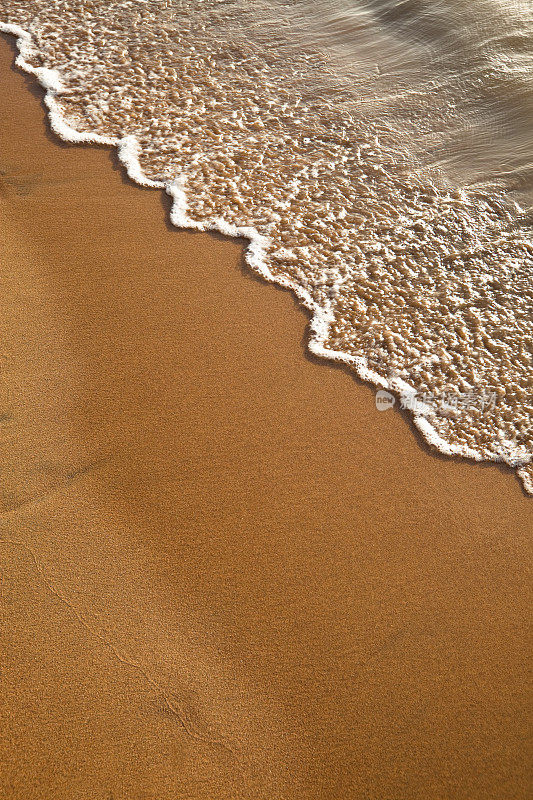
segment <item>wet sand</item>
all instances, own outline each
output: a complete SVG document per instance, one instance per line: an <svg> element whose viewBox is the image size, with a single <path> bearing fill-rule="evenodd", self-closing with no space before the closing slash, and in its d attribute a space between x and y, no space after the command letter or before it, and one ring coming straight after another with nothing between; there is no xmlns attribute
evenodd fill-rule
<svg viewBox="0 0 533 800"><path fill-rule="evenodd" d="M287 293L261 282L243 268L241 243L169 229L168 205L160 193L131 185L109 150L63 145L48 132L35 83L11 67L14 52L7 38L0 40L0 212L2 224L1 373L1 545L2 651L0 717L1 794L11 800L197 800L445 800L504 800L531 796L527 662L532 507L511 471L431 455L399 411L376 412L373 391L336 367L304 355L306 318Z"/></svg>

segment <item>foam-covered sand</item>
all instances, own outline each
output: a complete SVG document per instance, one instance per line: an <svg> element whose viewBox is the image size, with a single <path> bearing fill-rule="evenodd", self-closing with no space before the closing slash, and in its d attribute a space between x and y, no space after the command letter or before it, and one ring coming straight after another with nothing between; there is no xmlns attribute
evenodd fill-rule
<svg viewBox="0 0 533 800"><path fill-rule="evenodd" d="M0 793L11 800L109 798L116 800L359 799L525 800L528 796L527 634L531 507L509 470L436 457L420 444L398 411L377 412L373 392L337 367L304 356L305 318L288 293L266 285L241 265L244 243L164 227L170 198L128 182L111 148L65 146L47 129L34 80L10 69L14 51L1 41L0 213L2 218L1 596L3 627L0 715Z"/></svg>

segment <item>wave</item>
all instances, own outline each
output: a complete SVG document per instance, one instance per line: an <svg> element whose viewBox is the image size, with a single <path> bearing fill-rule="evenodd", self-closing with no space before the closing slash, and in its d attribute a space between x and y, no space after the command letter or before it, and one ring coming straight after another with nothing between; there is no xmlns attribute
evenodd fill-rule
<svg viewBox="0 0 533 800"><path fill-rule="evenodd" d="M171 222L178 227L211 230L249 239L245 260L266 279L292 290L311 313L309 348L315 354L347 364L364 380L399 397L426 441L445 454L506 463L516 470L528 492L533 493L530 372L533 247L527 215L512 196L513 185L454 186L447 174L415 152L413 130L424 131L424 114L406 123L407 111L393 99L389 78L370 80L361 68L358 83L339 67L328 47L312 47L303 26L301 37L290 24L289 36L273 11L279 4L263 1L245 11L239 2L201 4L158 2L101 4L94 2L0 3L0 30L18 36L18 66L35 75L45 90L51 128L66 141L114 146L130 177L139 184L166 191L172 198ZM388 88L385 112L378 101L380 86ZM419 106L407 100L410 113Z"/></svg>

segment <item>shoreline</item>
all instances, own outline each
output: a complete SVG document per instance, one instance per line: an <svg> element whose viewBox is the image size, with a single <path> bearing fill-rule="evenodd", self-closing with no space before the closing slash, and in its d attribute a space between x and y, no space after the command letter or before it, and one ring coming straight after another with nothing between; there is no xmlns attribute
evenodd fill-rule
<svg viewBox="0 0 533 800"><path fill-rule="evenodd" d="M170 229L156 194L133 185L113 166L115 156L99 148L60 145L46 135L42 109L24 85L27 77L11 70L12 51L2 36L0 97L12 113L2 131L3 305L2 484L2 565L7 596L5 612L10 641L6 659L0 754L12 798L191 798L357 798L501 800L527 797L527 642L530 503L509 471L437 455L421 446L401 413L377 413L372 390L329 362L303 356L306 320L290 295L244 272L241 242Z"/></svg>
<svg viewBox="0 0 533 800"><path fill-rule="evenodd" d="M331 310L317 305L305 289L283 276L275 275L271 272L265 254L270 241L252 227L237 227L221 218L213 220L208 226L197 222L188 215L188 202L184 179L180 178L168 183L152 180L146 177L139 163L139 144L134 136L127 134L119 139L107 138L98 134L79 132L70 126L61 115L56 99L62 90L61 76L54 70L32 66L27 60L35 51L30 34L17 24L0 23L0 33L15 37L16 66L36 79L44 93L43 102L47 110L48 124L59 139L69 144L95 145L116 148L117 158L132 182L141 187L165 191L171 199L169 221L178 230L196 230L209 233L214 232L239 241L245 241L244 260L250 269L266 281L290 291L309 316L306 342L308 351L319 358L342 364L357 378L375 389L383 389L393 393L420 440L443 456L463 458L473 462L503 464L516 473L526 495L533 495L533 478L531 474L531 459L525 462L514 453L506 458L502 455L492 457L461 445L453 445L440 436L427 415L414 412L410 399L417 394L415 389L400 378L386 378L369 368L367 360L364 356L353 356L342 351L332 350L325 346L331 324L334 320ZM518 213L523 212L521 207L514 201Z"/></svg>

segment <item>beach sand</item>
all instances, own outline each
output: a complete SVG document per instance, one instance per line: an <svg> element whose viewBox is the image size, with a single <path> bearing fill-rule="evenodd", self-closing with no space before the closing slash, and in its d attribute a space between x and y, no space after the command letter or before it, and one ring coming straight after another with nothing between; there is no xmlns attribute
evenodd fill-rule
<svg viewBox="0 0 533 800"><path fill-rule="evenodd" d="M166 198L128 182L110 149L64 145L49 132L35 81L12 69L12 42L3 36L0 46L1 377L1 614L0 794L8 800L241 800L501 800L531 797L528 738L527 634L532 505L509 470L436 456L423 446L402 412L377 412L373 392L342 369L305 355L306 317L289 294L257 279L243 266L243 243L170 229Z"/></svg>

